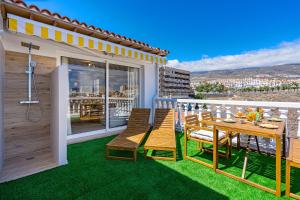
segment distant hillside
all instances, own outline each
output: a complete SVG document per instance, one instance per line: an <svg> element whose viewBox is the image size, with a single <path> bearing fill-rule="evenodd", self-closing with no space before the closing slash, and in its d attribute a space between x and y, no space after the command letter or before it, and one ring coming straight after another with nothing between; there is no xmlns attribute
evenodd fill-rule
<svg viewBox="0 0 300 200"><path fill-rule="evenodd" d="M300 64L284 64L286 65L281 65L265 67L245 68L240 69L226 70L207 71L201 72L193 72L192 74L192 78L224 78L226 77L231 78L235 78L256 77L263 77L278 78L282 77L291 78L300 78Z"/></svg>

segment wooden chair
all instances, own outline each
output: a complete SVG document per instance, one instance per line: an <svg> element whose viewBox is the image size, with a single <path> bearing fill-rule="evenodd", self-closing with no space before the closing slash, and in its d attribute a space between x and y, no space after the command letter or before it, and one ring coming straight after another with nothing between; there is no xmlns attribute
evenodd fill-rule
<svg viewBox="0 0 300 200"><path fill-rule="evenodd" d="M293 198L300 199L300 196L290 192L290 175L291 167L300 168L300 139L291 139L290 142L290 146L289 155L286 161L286 195Z"/></svg>
<svg viewBox="0 0 300 200"><path fill-rule="evenodd" d="M144 146L144 151L145 157L150 159L171 160L176 161L176 146L175 125L175 113L174 109L156 109L155 112L155 116L153 129L148 138ZM173 156L172 158L168 157L156 156L148 156L147 154L148 150L161 151L168 151L172 152Z"/></svg>
<svg viewBox="0 0 300 200"><path fill-rule="evenodd" d="M137 157L137 150L140 145L145 137L150 127L149 122L150 113L150 109L142 108L133 108L131 112L131 114L128 121L127 129L125 130L106 145L106 158L109 159L113 159L132 160L136 161ZM126 151L130 151L134 152L132 157L128 157L114 156L110 155L110 150Z"/></svg>
<svg viewBox="0 0 300 200"><path fill-rule="evenodd" d="M190 116L186 116L185 120L184 135L184 158L187 159L194 161L212 168L212 165L208 164L204 162L194 158L187 155L187 146L189 140L198 142L198 147L201 152L203 149L203 144L209 144L213 145L213 129L204 123L201 124L201 123L198 118L198 115L188 115ZM229 157L230 149L230 140L229 133L221 131L219 131L219 142L220 146L225 145L226 145L226 151L225 155L227 159ZM212 114L210 113L205 113L201 116L203 120L212 120Z"/></svg>
<svg viewBox="0 0 300 200"><path fill-rule="evenodd" d="M237 137L237 149L240 149L240 135L239 133L235 133L231 132L232 133L228 133L229 141L228 146L229 144L229 149L228 156L231 156L232 152L232 139L235 137ZM206 121L213 120L217 120L217 118L214 118L212 114L212 112L203 112L201 116L202 116L202 120ZM213 126L206 125L204 122L201 122L201 126L209 129L212 131L213 130Z"/></svg>

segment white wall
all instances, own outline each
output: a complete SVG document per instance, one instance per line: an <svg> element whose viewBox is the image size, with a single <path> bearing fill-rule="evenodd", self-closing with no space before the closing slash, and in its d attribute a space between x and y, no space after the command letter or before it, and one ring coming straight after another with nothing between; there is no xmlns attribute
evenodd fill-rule
<svg viewBox="0 0 300 200"><path fill-rule="evenodd" d="M0 172L1 172L3 164L4 154L4 138L3 121L3 87L4 71L5 59L4 49L2 45L1 38L1 34L0 36Z"/></svg>
<svg viewBox="0 0 300 200"><path fill-rule="evenodd" d="M27 53L27 49L20 46L21 42L31 42L35 45L40 46L40 50L33 50L33 54L38 55L51 57L55 57L57 60L57 66L60 66L60 60L62 56L77 58L95 61L112 63L131 66L142 67L143 69L143 75L141 80L144 81L142 88L143 89L142 100L141 105L147 108L152 108L153 100L156 94L156 84L157 78L156 69L156 65L151 63L135 59L112 55L107 55L101 52L97 51L93 51L83 48L75 47L65 44L43 39L37 37L29 36L23 34L19 34L7 32L3 32L3 45L6 51L12 51L24 53ZM59 94L54 94L57 96L53 98L53 102L56 102L55 98L64 98L68 99L66 91L68 91L67 85L62 86L66 89L59 88L55 84L52 89L52 93L58 92L64 90L65 93L63 95ZM59 128L55 126L59 126L66 120L66 115L61 115L63 116L58 116L63 120L58 123L53 125L53 130ZM53 106L53 113L57 113L66 112L60 109L64 109L64 107L54 110L54 109L59 107ZM63 81L68 81L67 75L65 76ZM61 84L62 79L54 82ZM60 132L64 136L68 133L65 131L64 133ZM60 76L56 74L55 77ZM55 148L59 148L56 145Z"/></svg>
<svg viewBox="0 0 300 200"><path fill-rule="evenodd" d="M3 119L3 88L3 84L4 72L5 58L4 49L2 44L2 40L3 26L3 21L1 12L1 8L0 10L0 173L1 171L3 166L4 154L4 138Z"/></svg>
<svg viewBox="0 0 300 200"><path fill-rule="evenodd" d="M52 150L54 158L59 165L67 164L67 129L68 95L68 80L68 70L66 67L60 66L53 71L51 75L51 103L52 113L50 131L51 136L52 140Z"/></svg>

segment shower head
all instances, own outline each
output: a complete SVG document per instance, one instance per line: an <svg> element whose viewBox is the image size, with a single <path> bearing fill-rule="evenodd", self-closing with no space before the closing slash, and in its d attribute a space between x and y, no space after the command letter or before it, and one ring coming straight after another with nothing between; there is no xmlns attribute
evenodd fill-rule
<svg viewBox="0 0 300 200"><path fill-rule="evenodd" d="M39 50L40 48L40 46L34 45L30 42L31 43L21 42L21 46L31 49Z"/></svg>

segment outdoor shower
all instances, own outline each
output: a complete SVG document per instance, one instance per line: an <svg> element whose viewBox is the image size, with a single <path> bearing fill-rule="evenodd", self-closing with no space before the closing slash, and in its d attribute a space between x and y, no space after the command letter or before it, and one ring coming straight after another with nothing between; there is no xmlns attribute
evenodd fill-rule
<svg viewBox="0 0 300 200"><path fill-rule="evenodd" d="M21 42L21 46L28 48L28 66L26 70L25 71L28 75L28 99L26 100L22 100L18 103L23 104L24 104L28 106L27 110L26 115L27 120L32 121L39 121L40 117L38 120L32 120L30 117L31 104L39 104L40 102L36 85L35 76L34 72L37 65L38 64L34 61L32 59L31 51L32 49L39 50L39 46L34 45L31 43L29 43ZM34 89L35 95L35 100L33 100L32 95L32 89ZM40 111L42 112L41 107L40 105Z"/></svg>

